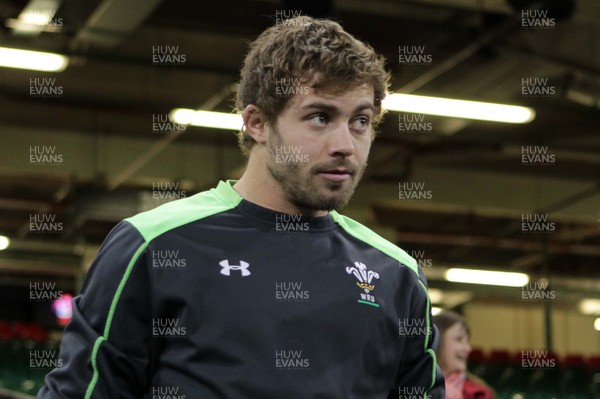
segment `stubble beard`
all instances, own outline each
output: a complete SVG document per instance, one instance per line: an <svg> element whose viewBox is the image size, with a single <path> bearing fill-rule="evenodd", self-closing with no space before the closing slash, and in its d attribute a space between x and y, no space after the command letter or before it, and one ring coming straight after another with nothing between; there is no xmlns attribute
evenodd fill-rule
<svg viewBox="0 0 600 399"><path fill-rule="evenodd" d="M361 167L353 164L345 158L340 157L334 161L327 163L315 164L307 170L302 168L302 163L296 162L285 162L281 163L276 161L276 147L281 145L281 138L278 129L274 126L272 138L267 144L267 167L269 172L279 185L287 200L300 209L319 211L340 210L344 208L351 198L357 185L361 178L366 167L366 163ZM318 176L317 172L340 167L348 169L352 172L351 178L344 182L329 181Z"/></svg>

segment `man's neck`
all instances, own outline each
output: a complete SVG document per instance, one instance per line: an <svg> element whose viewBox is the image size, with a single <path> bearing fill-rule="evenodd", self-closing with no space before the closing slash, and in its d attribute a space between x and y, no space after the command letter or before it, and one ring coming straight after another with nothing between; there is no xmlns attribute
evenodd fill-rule
<svg viewBox="0 0 600 399"><path fill-rule="evenodd" d="M298 207L287 199L281 187L278 183L267 171L266 165L257 165L258 161L253 162L250 160L246 170L243 175L233 186L236 191L243 198L248 201L263 207L279 212L289 214L300 214L304 216L324 216L328 214L328 211L322 210L317 210Z"/></svg>

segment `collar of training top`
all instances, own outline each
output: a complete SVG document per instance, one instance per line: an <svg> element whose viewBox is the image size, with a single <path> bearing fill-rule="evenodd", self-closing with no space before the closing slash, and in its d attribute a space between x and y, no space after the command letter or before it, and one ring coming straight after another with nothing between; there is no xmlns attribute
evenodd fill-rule
<svg viewBox="0 0 600 399"><path fill-rule="evenodd" d="M229 180L225 181L220 181L215 190L224 199L230 202L238 203L237 208L244 215L259 221L272 227L277 231L286 232L313 232L333 229L336 225L332 215L333 211L327 215L318 217L305 216L278 212L261 206L244 199L237 193L233 187L237 180Z"/></svg>

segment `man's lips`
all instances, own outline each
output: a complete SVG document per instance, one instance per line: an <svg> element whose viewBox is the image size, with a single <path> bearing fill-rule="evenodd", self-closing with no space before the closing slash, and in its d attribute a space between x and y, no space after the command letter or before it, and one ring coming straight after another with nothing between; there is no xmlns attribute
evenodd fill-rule
<svg viewBox="0 0 600 399"><path fill-rule="evenodd" d="M347 180L351 178L354 173L347 169L331 169L329 170L320 171L316 173L327 179L333 181L338 182L342 182Z"/></svg>

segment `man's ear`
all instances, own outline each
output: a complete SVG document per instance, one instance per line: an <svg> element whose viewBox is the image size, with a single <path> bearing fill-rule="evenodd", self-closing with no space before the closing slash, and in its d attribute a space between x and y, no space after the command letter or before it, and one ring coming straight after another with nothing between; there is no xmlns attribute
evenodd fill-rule
<svg viewBox="0 0 600 399"><path fill-rule="evenodd" d="M257 106L251 104L246 106L242 113L243 121L247 134L254 139L257 144L261 145L265 144L267 140L268 130L266 119L261 111Z"/></svg>

